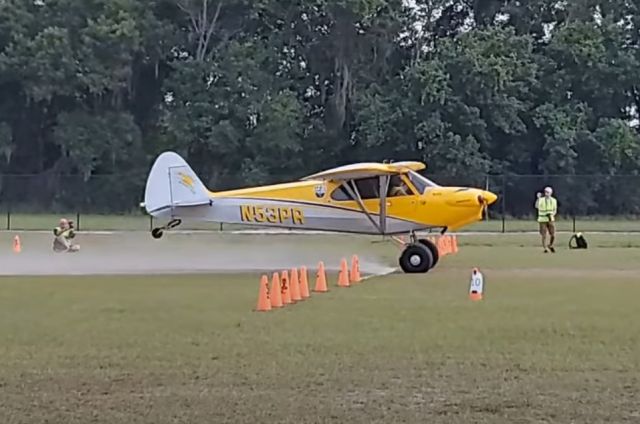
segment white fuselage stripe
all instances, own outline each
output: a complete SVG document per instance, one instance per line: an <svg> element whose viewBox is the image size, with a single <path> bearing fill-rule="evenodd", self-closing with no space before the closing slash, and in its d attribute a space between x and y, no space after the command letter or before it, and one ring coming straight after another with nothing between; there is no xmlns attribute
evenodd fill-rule
<svg viewBox="0 0 640 424"><path fill-rule="evenodd" d="M220 222L232 224L244 224L283 228L291 228L303 230L321 230L341 232L352 232L366 234L380 234L379 230L374 226L363 212L332 205L316 204L312 202L275 200L248 198L219 198L215 197L211 205L193 206L186 207L176 206L172 209L165 210L152 214L159 218L178 218L186 220ZM429 228L423 224L391 217L386 217L386 234L396 234ZM378 218L379 214L370 213Z"/></svg>

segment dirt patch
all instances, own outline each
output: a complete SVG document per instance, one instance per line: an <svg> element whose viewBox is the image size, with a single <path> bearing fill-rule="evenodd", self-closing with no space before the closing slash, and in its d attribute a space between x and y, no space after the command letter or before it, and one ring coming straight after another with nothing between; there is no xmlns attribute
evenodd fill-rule
<svg viewBox="0 0 640 424"><path fill-rule="evenodd" d="M14 254L8 248L0 254L0 275L93 275L118 274L232 273L252 271L267 271L304 266L315 270L319 261L323 261L328 271L338 271L342 257L349 261L354 253L359 256L361 272L365 274L385 274L393 271L394 267L386 265L377 255L370 253L364 244L342 239L334 240L308 236L280 236L193 234L171 234L160 240L153 240L147 233L84 234L77 238L82 250L76 253L54 253L51 248L52 238L45 234L23 234L22 253Z"/></svg>

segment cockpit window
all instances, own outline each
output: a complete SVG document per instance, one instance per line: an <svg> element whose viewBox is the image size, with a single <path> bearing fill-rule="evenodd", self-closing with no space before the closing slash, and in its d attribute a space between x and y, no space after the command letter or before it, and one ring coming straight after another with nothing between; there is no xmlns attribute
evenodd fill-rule
<svg viewBox="0 0 640 424"><path fill-rule="evenodd" d="M355 183L358 194L362 200L379 198L379 181L378 177L368 177L349 181L348 184L353 190L353 183ZM334 190L331 195L332 200L343 201L354 200L347 190L341 185Z"/></svg>
<svg viewBox="0 0 640 424"><path fill-rule="evenodd" d="M372 199L376 199L380 197L379 191L380 177L367 177L349 181L348 184L352 189L354 182L357 189L357 192L362 200ZM413 190L402 179L400 175L394 175L390 178L387 196L390 197L414 195ZM424 194L425 190L432 187L438 187L438 185L414 171L409 171L407 175L412 184L416 189L419 194ZM338 201L349 201L356 200L341 186L337 186L331 194L331 199Z"/></svg>
<svg viewBox="0 0 640 424"><path fill-rule="evenodd" d="M415 194L411 189L405 182L400 175L393 175L390 179L387 194L388 197L406 196Z"/></svg>
<svg viewBox="0 0 640 424"><path fill-rule="evenodd" d="M355 180L355 183L359 194L362 199L372 199L379 198L379 177L368 177Z"/></svg>
<svg viewBox="0 0 640 424"><path fill-rule="evenodd" d="M412 183L420 194L424 194L428 188L438 187L440 186L430 180L414 171L409 171L407 175Z"/></svg>
<svg viewBox="0 0 640 424"><path fill-rule="evenodd" d="M338 201L345 201L354 200L350 194L341 186L339 186L332 192L331 197L332 199Z"/></svg>

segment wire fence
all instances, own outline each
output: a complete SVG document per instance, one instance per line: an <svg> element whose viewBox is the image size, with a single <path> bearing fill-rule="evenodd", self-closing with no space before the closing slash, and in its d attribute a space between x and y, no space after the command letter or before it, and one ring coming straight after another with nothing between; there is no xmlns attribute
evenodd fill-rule
<svg viewBox="0 0 640 424"><path fill-rule="evenodd" d="M534 204L537 192L541 192L547 186L551 186L558 201L558 212L557 227L559 231L579 231L640 232L640 176L634 175L618 176L602 175L488 175L457 177L442 175L425 175L440 185L469 186L490 190L500 197L490 208L485 220L463 229L469 231L508 232L537 231ZM146 175L95 175L86 180L79 176L42 175L0 175L0 215L5 218L0 221L0 230L47 230L56 225L59 218L63 216L75 219L77 228L84 230L149 230L155 223L139 206L143 198ZM210 229L222 231L239 227L213 223L184 223L180 229Z"/></svg>

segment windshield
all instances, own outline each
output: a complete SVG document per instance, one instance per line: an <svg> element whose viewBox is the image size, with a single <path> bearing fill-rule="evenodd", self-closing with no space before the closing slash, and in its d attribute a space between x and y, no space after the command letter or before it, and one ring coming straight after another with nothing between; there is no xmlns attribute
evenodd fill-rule
<svg viewBox="0 0 640 424"><path fill-rule="evenodd" d="M408 176L410 180L420 194L424 194L428 188L439 187L439 185L435 183L423 176L414 171L409 171Z"/></svg>

